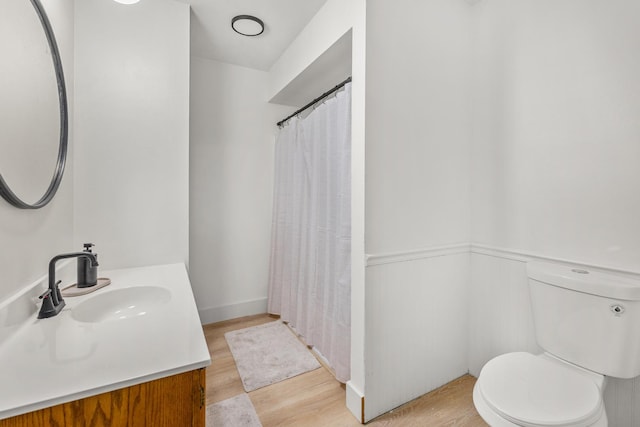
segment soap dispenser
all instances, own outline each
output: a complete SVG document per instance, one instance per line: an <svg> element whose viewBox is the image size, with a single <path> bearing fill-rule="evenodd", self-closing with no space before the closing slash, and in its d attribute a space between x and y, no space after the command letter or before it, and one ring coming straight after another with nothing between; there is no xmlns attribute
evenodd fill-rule
<svg viewBox="0 0 640 427"><path fill-rule="evenodd" d="M92 266L89 258L85 257L79 257L77 261L77 288L85 288L95 286L97 283L97 266ZM91 243L84 243L84 252L92 253L91 248L95 245ZM97 253L93 255L97 258Z"/></svg>

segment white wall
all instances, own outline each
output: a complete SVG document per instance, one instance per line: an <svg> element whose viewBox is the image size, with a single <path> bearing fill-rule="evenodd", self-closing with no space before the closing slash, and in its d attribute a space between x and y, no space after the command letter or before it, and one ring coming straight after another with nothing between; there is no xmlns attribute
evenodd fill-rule
<svg viewBox="0 0 640 427"><path fill-rule="evenodd" d="M362 422L363 413L362 409L366 379L365 364L366 357L365 348L366 271L365 260L365 155L366 113L366 0L353 0L353 22L351 31L352 39L352 56L351 60L352 78L351 171L352 182L351 195L351 351L351 378L346 387L347 408Z"/></svg>
<svg viewBox="0 0 640 427"><path fill-rule="evenodd" d="M483 2L476 5L475 62L476 77L474 119L473 242L541 253L545 255L640 272L640 198L637 193L640 186L640 120L640 85L637 77L640 72L640 28L636 25L640 14L640 5L633 0L541 2L519 0Z"/></svg>
<svg viewBox="0 0 640 427"><path fill-rule="evenodd" d="M367 2L367 130L366 251L371 254L401 251L469 241L469 212L470 38L471 10L467 2L439 0L421 3L411 1L389 2L375 0Z"/></svg>
<svg viewBox="0 0 640 427"><path fill-rule="evenodd" d="M507 351L536 349L532 327L524 262L534 256L640 272L640 167L640 85L637 77L640 73L640 4L632 0L543 1L521 0L492 0L478 3L474 8L474 92L472 166L472 264L469 366L472 374L477 375L482 365L493 356ZM640 379L610 381L604 397L611 426L640 425Z"/></svg>
<svg viewBox="0 0 640 427"><path fill-rule="evenodd" d="M38 210L19 210L0 198L0 272L0 301L19 291L47 273L48 262L53 256L68 251L73 245L73 158L74 134L73 130L74 90L73 85L74 71L73 67L74 43L73 0L43 0L42 3L50 19L61 55L66 81L70 112L70 121L69 156L65 174L57 194L50 204ZM4 150L4 143L9 142L14 144L18 141L0 141L0 150ZM56 133L52 144L57 146L58 134Z"/></svg>
<svg viewBox="0 0 640 427"><path fill-rule="evenodd" d="M266 312L267 285L269 267L273 186L273 154L277 122L291 112L293 108L267 104L268 73L260 71L201 58L193 57L191 63L190 229L190 275L202 322L207 323L253 314Z"/></svg>
<svg viewBox="0 0 640 427"><path fill-rule="evenodd" d="M170 0L146 1L127 6L111 1L84 0L76 2L76 113L75 236L76 250L86 241L95 242L102 269L188 261L189 133L189 6Z"/></svg>
<svg viewBox="0 0 640 427"><path fill-rule="evenodd" d="M268 91L268 99L272 100L330 47L354 26L354 17L358 15L360 10L360 0L328 0L325 4L305 27L269 70ZM332 73L332 70L327 70L326 73ZM307 102L313 100L313 95Z"/></svg>
<svg viewBox="0 0 640 427"><path fill-rule="evenodd" d="M466 373L467 321L466 289L469 270L467 247L470 232L469 169L470 113L471 6L465 1L438 0L427 2L369 0L367 4L366 179L366 251L371 258L386 259L384 266L369 264L366 275L365 340L366 381L365 388L365 419L370 419L455 378ZM463 242L462 248L449 253L445 248Z"/></svg>

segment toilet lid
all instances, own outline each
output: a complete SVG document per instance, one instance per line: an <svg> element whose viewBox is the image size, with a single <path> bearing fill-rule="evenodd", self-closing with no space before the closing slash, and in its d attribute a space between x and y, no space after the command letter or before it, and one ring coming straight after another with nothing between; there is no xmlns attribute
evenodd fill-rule
<svg viewBox="0 0 640 427"><path fill-rule="evenodd" d="M603 405L599 387L589 378L576 370L546 358L526 353L510 353L495 358L488 362L482 370L478 381L479 389L486 403L496 412L504 418L516 424L529 427L548 426L589 426L602 415Z"/></svg>

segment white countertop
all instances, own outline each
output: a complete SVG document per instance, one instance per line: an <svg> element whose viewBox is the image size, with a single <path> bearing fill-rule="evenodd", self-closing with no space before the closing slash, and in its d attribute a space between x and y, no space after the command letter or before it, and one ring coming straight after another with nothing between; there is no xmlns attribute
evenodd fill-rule
<svg viewBox="0 0 640 427"><path fill-rule="evenodd" d="M46 319L37 319L37 311L31 315L0 343L0 419L6 418L51 406L208 366L211 362L187 273L183 263L157 266L107 271L99 271L98 276L111 278L112 284L87 295L65 298L66 305L58 316ZM171 300L145 314L126 319L88 323L75 320L71 314L74 307L86 300L102 293L133 286L155 286L167 289L171 294ZM31 297L35 305L39 301Z"/></svg>

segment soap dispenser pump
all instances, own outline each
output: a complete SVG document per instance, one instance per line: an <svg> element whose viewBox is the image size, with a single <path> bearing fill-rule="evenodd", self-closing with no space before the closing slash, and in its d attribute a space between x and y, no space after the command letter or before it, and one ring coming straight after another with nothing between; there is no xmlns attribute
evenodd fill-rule
<svg viewBox="0 0 640 427"><path fill-rule="evenodd" d="M77 288L85 288L95 286L97 283L97 266L93 266L88 257L79 257L77 261ZM95 245L91 243L84 243L84 252L92 253L91 248ZM97 258L97 253L93 255Z"/></svg>

